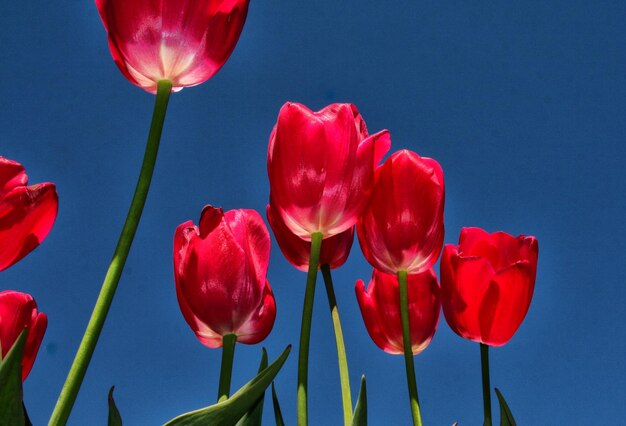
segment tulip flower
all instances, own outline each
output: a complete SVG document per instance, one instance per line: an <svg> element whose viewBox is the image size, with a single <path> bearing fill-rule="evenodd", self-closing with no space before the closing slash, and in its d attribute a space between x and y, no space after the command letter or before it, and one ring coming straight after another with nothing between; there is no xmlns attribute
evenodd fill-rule
<svg viewBox="0 0 626 426"><path fill-rule="evenodd" d="M174 240L174 267L177 297L184 318L202 343L211 348L221 347L223 335L235 335L239 343L253 344L263 341L271 330L275 319L276 309L274 297L266 275L269 261L270 243L269 233L260 215L252 210L232 210L225 213L220 209L207 205L202 212L198 227L191 220L182 224L176 229Z"/></svg>
<svg viewBox="0 0 626 426"><path fill-rule="evenodd" d="M102 20L108 34L109 46L113 59L125 77L132 83L152 93L156 93L158 81L169 80L175 91L202 83L212 77L224 64L231 54L239 38L247 15L249 0L95 0Z"/></svg>
<svg viewBox="0 0 626 426"><path fill-rule="evenodd" d="M28 178L22 165L16 162L0 156L0 271L6 269L23 258L39 245L46 237L50 231L55 221L58 207L58 200L55 185L51 183L43 183L27 186Z"/></svg>
<svg viewBox="0 0 626 426"><path fill-rule="evenodd" d="M273 210L269 204L266 211L268 220L276 238L278 244L285 258L295 267L300 270L305 272L308 270L311 247L311 242L304 240L292 233L277 214ZM319 265L328 265L329 269L335 269L341 266L346 262L352 246L354 238L354 227L343 232L330 237L324 240L321 248L319 260Z"/></svg>
<svg viewBox="0 0 626 426"><path fill-rule="evenodd" d="M280 110L277 123L270 137L268 156L268 172L270 184L270 203L287 227L300 238L310 241L312 233L319 232L326 238L344 232L352 227L368 202L374 178L375 167L390 147L389 133L385 130L369 137L364 121L355 106L350 104L332 104L317 112L313 112L303 105L295 103L286 103Z"/></svg>
<svg viewBox="0 0 626 426"><path fill-rule="evenodd" d="M0 346L2 359L6 356L24 329L28 329L21 366L22 366L22 380L25 380L31 370L44 335L47 325L47 317L44 313L38 312L36 301L28 294L22 293L15 291L10 290L0 292Z"/></svg>
<svg viewBox="0 0 626 426"><path fill-rule="evenodd" d="M357 223L357 233L360 245L365 257L374 268L392 275L402 270L411 275L430 269L438 259L443 242L444 232L443 214L445 193L443 172L439 164L433 159L422 157L411 151L402 150L395 153L377 169L373 191L369 204Z"/></svg>
<svg viewBox="0 0 626 426"><path fill-rule="evenodd" d="M358 280L356 284L356 295L368 333L376 345L386 352L392 354L404 354L400 306L400 300L399 285L397 276L384 273L374 269L371 281L366 291L363 280ZM434 270L430 269L422 273L408 276L408 294L411 346L413 355L419 354L428 346L435 332L438 323L440 308L440 290Z"/></svg>
<svg viewBox="0 0 626 426"><path fill-rule="evenodd" d="M522 235L515 237L503 232L490 234L479 228L462 228L458 246L450 244L446 246L443 252L441 263L442 304L445 317L453 331L464 338L491 346L501 346L509 341L521 324L529 308L534 289L538 254L538 243L535 237Z"/></svg>

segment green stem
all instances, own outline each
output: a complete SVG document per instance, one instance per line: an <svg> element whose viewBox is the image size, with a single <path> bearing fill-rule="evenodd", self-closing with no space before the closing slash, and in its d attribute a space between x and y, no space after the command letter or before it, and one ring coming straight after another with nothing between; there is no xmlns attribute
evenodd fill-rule
<svg viewBox="0 0 626 426"><path fill-rule="evenodd" d="M222 337L223 343L219 385L218 392L218 403L229 398L233 364L236 340L237 336L234 334L228 334Z"/></svg>
<svg viewBox="0 0 626 426"><path fill-rule="evenodd" d="M169 80L158 81L156 98L153 115L142 166L135 191L128 214L112 259L102 285L100 293L69 373L49 422L49 426L65 425L78 393L102 329L110 307L144 207L153 173L172 84Z"/></svg>
<svg viewBox="0 0 626 426"><path fill-rule="evenodd" d="M491 407L490 379L489 366L489 357L488 352L489 346L482 343L480 343L481 362L482 378L483 401L484 411L484 426L492 426Z"/></svg>
<svg viewBox="0 0 626 426"><path fill-rule="evenodd" d="M340 377L344 418L344 426L350 426L352 423L352 405L348 366L347 358L344 341L333 284L330 267L328 264L322 264L321 269L325 285L328 298L335 335L337 350Z"/></svg>
<svg viewBox="0 0 626 426"><path fill-rule="evenodd" d="M410 329L409 318L408 303L407 272L403 270L398 272L398 276L400 295L400 304L404 353L407 379L410 401L413 423L416 426L422 426L422 420L420 411L413 359L412 344Z"/></svg>
<svg viewBox="0 0 626 426"><path fill-rule="evenodd" d="M315 232L311 234L311 249L303 309L299 349L298 372L297 405L298 409L297 412L298 426L306 426L308 422L307 403L308 367L309 344L310 338L313 306L319 259L323 236L321 232Z"/></svg>

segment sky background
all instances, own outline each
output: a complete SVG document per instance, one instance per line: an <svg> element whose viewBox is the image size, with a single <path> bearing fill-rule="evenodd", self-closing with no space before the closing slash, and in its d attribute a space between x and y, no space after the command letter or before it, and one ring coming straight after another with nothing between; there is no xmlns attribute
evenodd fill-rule
<svg viewBox="0 0 626 426"><path fill-rule="evenodd" d="M70 419L70 425L106 424L108 387L115 384L118 406L127 425L159 425L179 414L214 403L221 352L202 346L184 321L176 302L172 266L172 236L177 225L189 219L197 221L203 205L255 209L264 215L269 192L266 170L267 141L282 103L296 100L317 111L332 102L352 102L360 109L371 133L389 128L394 150L407 148L440 161L446 180L445 243L455 243L463 225L537 236L540 249L535 295L524 323L507 346L490 350L492 383L501 389L520 425L563 425L612 424L626 415L625 243L626 183L624 167L626 152L626 5L621 1L437 2L404 2L400 8L375 0L302 2L267 0L253 2L238 46L222 70L208 82L172 95L150 195L110 314ZM0 154L23 163L32 183L55 181L60 198L59 217L50 235L36 251L0 275L0 288L30 292L50 322L36 362L25 384L25 402L35 426L45 424L55 404L97 296L131 198L143 154L154 98L124 79L110 57L105 33L93 1L71 0L60 2L0 2L0 42L3 48L0 72ZM369 339L353 292L356 279L370 280L371 271L356 242L346 265L334 274L355 399L361 373L367 376L370 425L408 425L410 417L403 358L384 353ZM442 318L432 343L415 361L423 415L426 425L482 424L479 345L459 338ZM310 419L312 426L342 423L336 352L330 317L320 276L314 309L310 363ZM275 292L278 314L273 331L264 343L272 360L290 343L297 347L305 276L286 262L274 241L268 276ZM295 424L297 353L295 349L275 382L286 421ZM233 390L255 375L262 346L237 346ZM265 419L272 424L271 399L266 399Z"/></svg>

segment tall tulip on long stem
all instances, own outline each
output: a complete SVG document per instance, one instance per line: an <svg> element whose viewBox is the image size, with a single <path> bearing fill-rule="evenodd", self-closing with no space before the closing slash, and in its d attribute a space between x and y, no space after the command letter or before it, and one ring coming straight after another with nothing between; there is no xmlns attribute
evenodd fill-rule
<svg viewBox="0 0 626 426"><path fill-rule="evenodd" d="M50 425L62 425L66 423L92 356L111 304L145 204L154 168L170 92L205 82L218 71L232 53L243 27L247 13L249 0L199 0L192 2L181 2L177 0L96 0L97 7L107 33L111 55L122 73L130 82L151 93L156 93L155 106L143 163L131 205L116 248L91 317L69 373L50 420Z"/></svg>
<svg viewBox="0 0 626 426"><path fill-rule="evenodd" d="M402 314L403 344L411 410L414 425L422 425L410 340L411 333L408 315L407 276L421 273L431 268L439 256L443 242L444 230L443 221L444 199L444 183L442 169L435 160L422 157L408 150L402 150L393 154L384 164L377 168L373 190L369 205L358 219L357 232L362 250L367 260L377 269L388 274L397 275L399 282L400 302L400 310Z"/></svg>
<svg viewBox="0 0 626 426"><path fill-rule="evenodd" d="M534 289L538 257L538 243L536 237L521 235L515 237L503 232L489 233L479 228L462 228L457 246L449 244L444 247L441 263L442 307L445 317L452 330L460 336L480 344L484 417L484 424L488 426L492 425L488 347L505 345L514 335L528 312Z"/></svg>
<svg viewBox="0 0 626 426"><path fill-rule="evenodd" d="M308 422L307 404L308 360L309 344L314 294L322 239L327 240L352 228L368 202L374 175L374 168L390 147L388 132L384 131L370 136L363 120L355 106L348 104L332 104L317 112L312 111L303 105L295 103L287 103L281 109L277 123L270 137L268 152L268 173L270 184L270 204L273 211L290 231L298 237L311 243L301 329L297 398L298 404L298 426L305 426Z"/></svg>

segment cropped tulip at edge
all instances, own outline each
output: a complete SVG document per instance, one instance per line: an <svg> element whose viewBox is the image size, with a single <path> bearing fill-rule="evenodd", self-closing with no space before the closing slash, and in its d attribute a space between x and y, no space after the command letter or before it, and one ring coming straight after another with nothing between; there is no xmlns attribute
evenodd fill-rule
<svg viewBox="0 0 626 426"><path fill-rule="evenodd" d="M222 337L228 334L235 334L239 343L254 344L264 340L273 327L276 314L275 300L266 275L268 267L270 251L269 233L260 215L254 210L231 210L224 213L222 209L206 206L202 212L198 227L191 221L181 224L176 230L174 238L174 270L177 296L183 316L201 342L211 348L222 347Z"/></svg>
<svg viewBox="0 0 626 426"><path fill-rule="evenodd" d="M302 239L310 241L312 232L321 232L325 238L342 233L352 227L368 202L374 178L374 169L390 147L389 133L385 130L370 136L360 114L353 104L332 104L317 112L313 112L303 105L296 103L286 103L281 109L275 126L270 137L268 152L268 173L270 185L270 204L288 228Z"/></svg>
<svg viewBox="0 0 626 426"><path fill-rule="evenodd" d="M37 311L37 305L33 298L28 294L9 290L0 292L0 345L2 359L6 356L19 336L25 328L29 328L21 364L22 368L22 381L24 381L29 374L33 365L47 326L47 316L43 313Z"/></svg>
<svg viewBox="0 0 626 426"><path fill-rule="evenodd" d="M311 242L303 240L289 230L269 204L266 210L266 214L271 227L281 250L286 259L295 267L300 270L306 272L309 264L311 246ZM354 226L349 229L339 234L330 237L323 240L318 265L328 264L331 269L335 269L343 265L346 261L348 257L353 243L355 230Z"/></svg>
<svg viewBox="0 0 626 426"><path fill-rule="evenodd" d="M372 278L366 291L363 280L358 280L355 287L358 303L368 332L373 341L384 351L391 354L404 354L400 304L400 296L398 279L397 275L386 274L374 269ZM434 270L430 269L422 273L408 276L408 307L412 349L414 355L419 354L428 346L434 335L438 324L440 309L440 290Z"/></svg>
<svg viewBox="0 0 626 426"><path fill-rule="evenodd" d="M402 150L395 153L377 168L372 196L367 208L359 218L357 225L357 233L360 245L365 257L371 265L383 272L394 274L401 270L406 270L408 274L420 273L432 267L438 258L443 244L444 232L443 218L445 195L443 170L435 160L420 156L408 150Z"/></svg>
<svg viewBox="0 0 626 426"><path fill-rule="evenodd" d="M129 81L151 93L155 93L158 80L168 80L172 82L174 91L199 84L211 78L224 64L231 54L238 40L247 16L249 0L96 0L97 7L108 35L110 51L116 64Z"/></svg>
<svg viewBox="0 0 626 426"><path fill-rule="evenodd" d="M55 221L58 208L58 199L55 185L51 183L43 183L27 186L28 179L23 166L19 163L0 156L0 271L6 269L20 260L37 247L46 237L50 231Z"/></svg>
<svg viewBox="0 0 626 426"><path fill-rule="evenodd" d="M517 330L528 312L534 289L538 256L538 243L535 237L522 235L515 237L503 232L490 234L479 228L462 228L458 246L450 244L445 246L441 261L442 306L446 320L454 332L463 338L493 346L501 346L508 342Z"/></svg>

